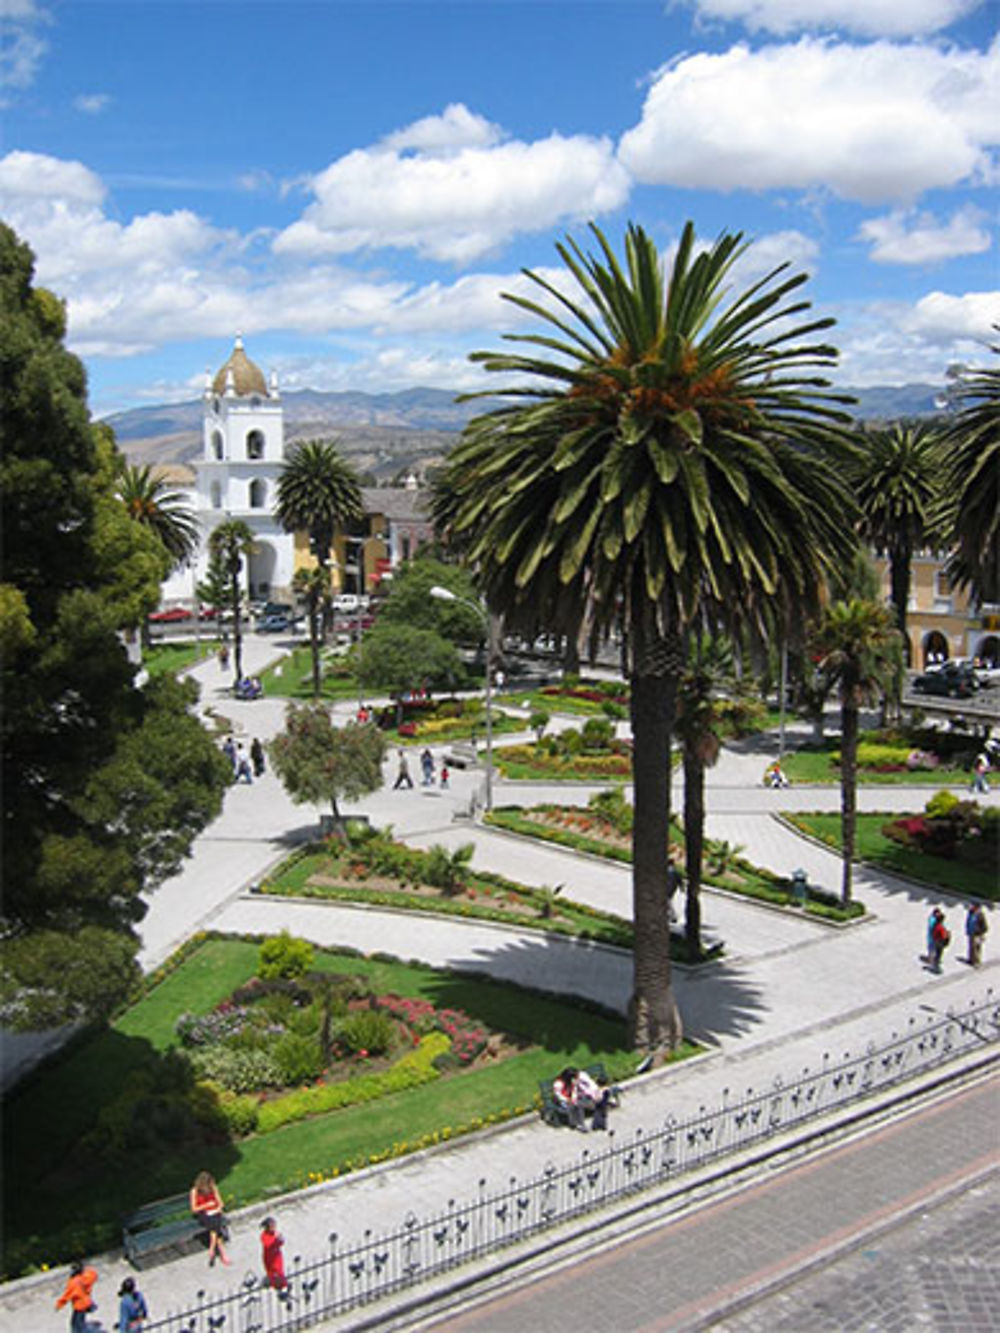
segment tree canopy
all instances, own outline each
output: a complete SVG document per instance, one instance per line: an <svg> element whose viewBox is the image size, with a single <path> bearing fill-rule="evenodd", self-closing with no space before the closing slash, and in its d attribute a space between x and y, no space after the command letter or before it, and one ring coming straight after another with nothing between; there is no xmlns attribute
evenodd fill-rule
<svg viewBox="0 0 1000 1333"><path fill-rule="evenodd" d="M464 668L455 646L433 631L409 626L377 623L363 638L357 664L357 676L367 691L385 691L397 697L411 690L422 688L454 688L464 677Z"/></svg>
<svg viewBox="0 0 1000 1333"><path fill-rule="evenodd" d="M339 803L342 799L355 800L380 788L383 782L382 763L385 751L385 738L373 724L350 722L342 727L334 726L329 710L320 704L299 705L292 702L286 710L285 729L273 739L268 748L273 767L293 801L298 804L330 803L335 818L340 818Z"/></svg>
<svg viewBox="0 0 1000 1333"><path fill-rule="evenodd" d="M3 564L0 615L3 644L3 906L0 921L0 1019L25 1028L105 1016L119 1004L138 977L136 924L146 911L140 896L175 871L195 835L219 810L226 777L224 761L191 711L195 689L163 678L137 690L119 632L156 604L167 561L160 542L129 519L115 492L117 461L112 438L89 422L83 369L63 347L64 323L61 302L33 284L33 257L9 227L0 226L0 375L6 400L0 418Z"/></svg>
<svg viewBox="0 0 1000 1333"><path fill-rule="evenodd" d="M435 586L443 587L469 602L477 603L477 594L470 574L465 568L430 558L418 557L400 565L393 573L389 594L379 612L379 625L402 624L421 629L431 630L453 643L474 644L482 640L485 630L482 616L474 609L459 602L433 598L430 589Z"/></svg>

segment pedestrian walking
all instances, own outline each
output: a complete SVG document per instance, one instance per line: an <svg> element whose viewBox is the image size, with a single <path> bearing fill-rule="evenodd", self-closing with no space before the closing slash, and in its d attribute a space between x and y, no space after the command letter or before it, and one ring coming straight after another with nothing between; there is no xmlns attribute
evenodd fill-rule
<svg viewBox="0 0 1000 1333"><path fill-rule="evenodd" d="M252 764L254 776L259 778L265 773L265 756L264 749L259 739L255 737L251 743L250 752L250 759Z"/></svg>
<svg viewBox="0 0 1000 1333"><path fill-rule="evenodd" d="M409 770L408 763L404 751L400 748L398 751L398 768L397 777L393 789L396 790L404 786L412 789L413 783Z"/></svg>
<svg viewBox="0 0 1000 1333"><path fill-rule="evenodd" d="M223 753L228 760L232 769L234 776L237 768L237 752L236 745L232 736L227 736L221 747Z"/></svg>
<svg viewBox="0 0 1000 1333"><path fill-rule="evenodd" d="M224 672L228 668L230 657L230 651L227 643L223 642L218 649L218 659L220 667Z"/></svg>
<svg viewBox="0 0 1000 1333"><path fill-rule="evenodd" d="M266 1217L261 1225L262 1258L268 1285L280 1291L286 1289L288 1284L284 1269L283 1249L284 1241L283 1236L278 1232L274 1217Z"/></svg>
<svg viewBox="0 0 1000 1333"><path fill-rule="evenodd" d="M97 1308L92 1296L92 1290L98 1279L97 1271L90 1267L85 1267L82 1261L73 1261L63 1294L55 1301L58 1310L68 1303L71 1304L70 1333L85 1333L88 1313Z"/></svg>
<svg viewBox="0 0 1000 1333"><path fill-rule="evenodd" d="M988 777L990 766L990 759L986 752L982 751L975 760L972 782L970 788L971 792L984 794L990 791Z"/></svg>
<svg viewBox="0 0 1000 1333"><path fill-rule="evenodd" d="M683 887L683 878L676 864L673 856L669 854L666 875L666 897L668 917L671 922L676 921L677 917L673 902L675 896Z"/></svg>
<svg viewBox="0 0 1000 1333"><path fill-rule="evenodd" d="M118 1333L138 1333L142 1328L143 1322L148 1316L148 1308L143 1294L138 1290L133 1277L127 1277L123 1281L119 1290L119 1310Z"/></svg>
<svg viewBox="0 0 1000 1333"><path fill-rule="evenodd" d="M440 773L440 785L442 789L449 789L449 770L446 764L442 762Z"/></svg>
<svg viewBox="0 0 1000 1333"><path fill-rule="evenodd" d="M239 744L236 749L235 764L235 777L238 782L242 781L248 784L252 784L253 779L250 761L243 749L242 744Z"/></svg>
<svg viewBox="0 0 1000 1333"><path fill-rule="evenodd" d="M421 755L420 761L423 775L423 786L429 786L433 785L434 775L434 758L429 748L425 748Z"/></svg>
<svg viewBox="0 0 1000 1333"><path fill-rule="evenodd" d="M988 924L984 908L981 903L973 902L966 913L965 930L967 938L967 963L973 967L978 967L982 959L982 949L985 936L988 930Z"/></svg>
<svg viewBox="0 0 1000 1333"><path fill-rule="evenodd" d="M930 934L930 969L936 973L940 973L943 953L950 943L951 936L946 924L944 912L941 908L934 908L933 923Z"/></svg>

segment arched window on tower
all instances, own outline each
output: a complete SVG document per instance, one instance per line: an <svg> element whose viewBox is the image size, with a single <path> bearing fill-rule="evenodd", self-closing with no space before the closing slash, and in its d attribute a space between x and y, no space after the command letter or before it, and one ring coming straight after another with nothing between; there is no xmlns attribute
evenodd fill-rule
<svg viewBox="0 0 1000 1333"><path fill-rule="evenodd" d="M213 509L221 509L222 505L222 495L220 482L216 481L211 484L211 505Z"/></svg>
<svg viewBox="0 0 1000 1333"><path fill-rule="evenodd" d="M216 429L212 434L211 441L213 456L215 460L220 461L224 458L224 444L222 432Z"/></svg>
<svg viewBox="0 0 1000 1333"><path fill-rule="evenodd" d="M250 507L256 509L264 508L266 504L266 483L260 479L255 479L250 483L249 494L249 499Z"/></svg>
<svg viewBox="0 0 1000 1333"><path fill-rule="evenodd" d="M248 433L246 440L247 459L258 460L264 457L265 440L263 432L259 430L254 430Z"/></svg>

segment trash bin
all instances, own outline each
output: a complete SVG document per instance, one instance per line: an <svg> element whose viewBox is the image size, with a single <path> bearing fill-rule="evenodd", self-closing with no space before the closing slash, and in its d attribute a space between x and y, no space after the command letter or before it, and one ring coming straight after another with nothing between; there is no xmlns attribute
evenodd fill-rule
<svg viewBox="0 0 1000 1333"><path fill-rule="evenodd" d="M796 905L804 907L806 902L808 885L806 872L803 869L799 868L792 872L791 881L791 893Z"/></svg>

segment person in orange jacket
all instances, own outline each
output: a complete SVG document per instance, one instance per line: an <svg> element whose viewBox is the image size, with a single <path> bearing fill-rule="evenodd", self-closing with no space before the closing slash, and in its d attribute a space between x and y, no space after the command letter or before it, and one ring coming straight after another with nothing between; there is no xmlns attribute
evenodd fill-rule
<svg viewBox="0 0 1000 1333"><path fill-rule="evenodd" d="M95 1306L91 1293L99 1276L93 1268L85 1267L81 1261L74 1261L63 1294L56 1300L56 1309L61 1308L69 1302L72 1307L70 1327L71 1333L85 1333L86 1327L87 1315Z"/></svg>

